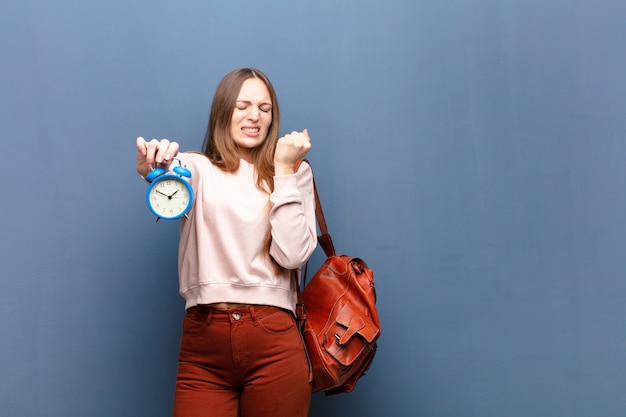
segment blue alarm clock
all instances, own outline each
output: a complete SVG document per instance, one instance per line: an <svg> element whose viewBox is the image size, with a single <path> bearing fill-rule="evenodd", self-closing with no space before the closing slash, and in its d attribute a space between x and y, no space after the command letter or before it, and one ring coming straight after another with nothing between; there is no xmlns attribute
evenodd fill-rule
<svg viewBox="0 0 626 417"><path fill-rule="evenodd" d="M180 165L180 160L178 160L180 166L175 166L172 173L168 170L161 168L155 168L145 177L150 184L147 189L146 200L149 208L158 219L171 220L178 219L182 217L186 217L193 204L194 197L194 193L190 184L186 178L191 178L191 172L186 168Z"/></svg>

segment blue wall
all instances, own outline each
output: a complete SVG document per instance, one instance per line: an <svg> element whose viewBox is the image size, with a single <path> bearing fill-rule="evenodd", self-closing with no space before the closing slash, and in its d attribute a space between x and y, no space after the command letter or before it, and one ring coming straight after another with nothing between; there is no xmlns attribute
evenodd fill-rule
<svg viewBox="0 0 626 417"><path fill-rule="evenodd" d="M626 3L615 0L304 0L219 2L202 0L1 0L0 5L0 136L4 177L0 189L0 415L8 417L170 416L183 304L177 293L176 262L177 224L154 221L144 203L145 186L133 170L135 136L176 138L186 150L200 148L213 89L224 73L241 66L261 67L275 83L283 112L283 132L309 127L313 140L312 160L335 245L343 252L363 257L375 269L383 334L375 364L353 394L334 397L315 396L311 416L574 417L625 416L626 354L626 55L624 51ZM323 260L317 252L311 267Z"/></svg>

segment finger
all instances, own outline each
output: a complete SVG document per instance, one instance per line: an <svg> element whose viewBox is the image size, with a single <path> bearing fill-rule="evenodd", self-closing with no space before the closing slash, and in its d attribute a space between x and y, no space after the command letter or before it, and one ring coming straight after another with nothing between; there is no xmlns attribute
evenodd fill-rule
<svg viewBox="0 0 626 417"><path fill-rule="evenodd" d="M282 145L291 144L293 140L291 134L289 134L279 138L279 139L277 143L278 145Z"/></svg>
<svg viewBox="0 0 626 417"><path fill-rule="evenodd" d="M137 150L141 155L146 156L146 142L144 138L142 137L137 137L136 142Z"/></svg>
<svg viewBox="0 0 626 417"><path fill-rule="evenodd" d="M307 149L310 148L311 144L311 140L307 129L304 129L301 135L302 141L302 142Z"/></svg>
<svg viewBox="0 0 626 417"><path fill-rule="evenodd" d="M159 141L155 139L153 139L146 143L146 163L152 168L154 165L156 158L157 153L159 146Z"/></svg>
<svg viewBox="0 0 626 417"><path fill-rule="evenodd" d="M298 134L294 139L294 145L296 145L300 147L304 147L309 146L310 140L310 139L307 134L306 131L305 131L298 133Z"/></svg>
<svg viewBox="0 0 626 417"><path fill-rule="evenodd" d="M170 143L171 142L167 139L161 139L158 143L157 148L157 152L155 157L155 161L160 164L164 162Z"/></svg>
<svg viewBox="0 0 626 417"><path fill-rule="evenodd" d="M176 142L171 141L173 142L169 142L169 144L167 148L164 153L164 163L171 163L172 159L177 156L179 149L179 144Z"/></svg>

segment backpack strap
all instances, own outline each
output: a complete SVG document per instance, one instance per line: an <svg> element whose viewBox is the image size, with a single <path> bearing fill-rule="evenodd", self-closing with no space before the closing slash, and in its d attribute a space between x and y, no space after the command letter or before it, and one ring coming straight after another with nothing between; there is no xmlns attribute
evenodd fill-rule
<svg viewBox="0 0 626 417"><path fill-rule="evenodd" d="M327 257L333 256L336 254L333 242L328 230L319 196L314 177L313 175L313 187L316 207L315 208L316 219L319 227L320 233L318 240ZM311 166L310 162L305 159L296 162L295 170L297 171L300 165L304 161Z"/></svg>
<svg viewBox="0 0 626 417"><path fill-rule="evenodd" d="M320 234L317 238L319 243L327 257L335 256L335 250L333 242L328 230L318 193L314 177L312 176L316 208L315 209L316 219L320 230ZM298 325L302 331L306 320L306 309L303 300L302 291L298 281L296 270L292 270L293 281L296 288L297 294L296 314L298 321ZM308 266L308 262L303 265L301 273L303 285L304 287L306 285L306 281ZM311 166L310 161L303 159L297 162L295 166L296 173L303 161Z"/></svg>

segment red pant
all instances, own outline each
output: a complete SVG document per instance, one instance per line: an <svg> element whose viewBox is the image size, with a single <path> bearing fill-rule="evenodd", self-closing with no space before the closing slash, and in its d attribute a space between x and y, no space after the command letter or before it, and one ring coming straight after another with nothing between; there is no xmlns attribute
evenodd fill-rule
<svg viewBox="0 0 626 417"><path fill-rule="evenodd" d="M303 341L292 314L282 309L266 306L257 306L241 309L219 310L204 306L190 308L184 319L175 396L174 417L307 417L311 395L311 385L309 381L309 365L305 354Z"/></svg>

